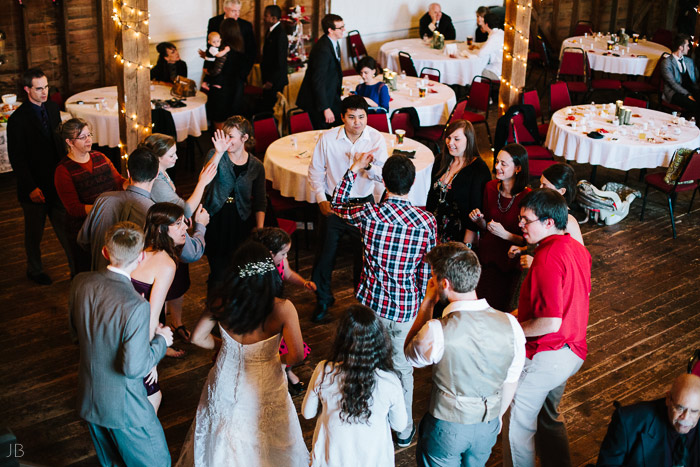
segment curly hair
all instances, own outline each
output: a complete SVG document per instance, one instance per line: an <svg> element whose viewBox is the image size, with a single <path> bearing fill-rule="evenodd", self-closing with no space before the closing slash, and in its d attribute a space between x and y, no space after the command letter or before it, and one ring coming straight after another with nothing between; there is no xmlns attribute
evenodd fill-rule
<svg viewBox="0 0 700 467"><path fill-rule="evenodd" d="M175 223L179 219L184 216L184 212L183 208L173 203L164 202L162 203L157 203L150 207L147 213L145 227L144 231L145 235L145 248L150 248L156 251L164 251L177 263L182 246L176 247L173 240L168 234L169 226Z"/></svg>
<svg viewBox="0 0 700 467"><path fill-rule="evenodd" d="M225 328L237 334L244 334L255 330L265 323L266 318L273 312L275 298L279 293L282 284L280 275L274 266L270 250L261 243L253 241L247 241L239 247L233 255L230 266L222 282L212 290L208 302L208 307L215 320L219 321Z"/></svg>
<svg viewBox="0 0 700 467"><path fill-rule="evenodd" d="M375 313L370 308L358 304L349 307L339 324L330 356L324 368L321 383L327 374L335 368L339 371L332 376L331 382L336 377L340 378L341 406L340 419L347 423L369 423L371 412L370 408L377 379L375 371L380 370L396 373L393 366L391 345L387 332Z"/></svg>

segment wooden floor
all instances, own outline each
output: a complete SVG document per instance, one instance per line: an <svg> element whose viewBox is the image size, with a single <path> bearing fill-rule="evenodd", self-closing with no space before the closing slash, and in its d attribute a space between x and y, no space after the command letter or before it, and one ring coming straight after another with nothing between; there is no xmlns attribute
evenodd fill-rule
<svg viewBox="0 0 700 467"><path fill-rule="evenodd" d="M593 285L588 332L589 356L579 373L571 377L561 406L567 419L574 466L595 461L615 400L629 403L662 395L673 377L682 371L691 349L700 346L700 286L700 201L690 215L685 214L690 196L679 196L677 222L679 238L673 241L664 197L652 194L644 223L638 219L642 201L635 201L629 217L616 226L583 225L584 239L593 257ZM78 350L69 340L67 319L68 267L51 228L47 228L43 245L45 268L55 281L52 286L36 286L25 278L22 216L14 192L14 175L0 175L0 227L2 234L0 293L3 321L0 337L3 346L0 377L0 426L9 426L23 446L26 461L42 465L96 465L96 457L85 424L75 414ZM177 343L189 353L183 360L164 359L158 369L164 397L159 416L175 461L193 417L203 383L211 364L212 352ZM314 305L313 294L291 289L287 290L299 313L304 337L312 349L311 357L297 372L307 382L316 363L327 354L337 320L320 326L309 321ZM191 266L192 286L185 299L184 321L191 329L202 311L208 267L205 259ZM331 312L337 317L353 299L350 256L339 256L333 282L337 301ZM415 372L414 416L418 419L426 412L431 385L429 370ZM307 250L302 233L299 237L301 248L300 273L308 278L314 253L313 240ZM396 453L397 466L415 465L415 444ZM610 180L622 181L622 172L602 169L598 170L598 185ZM177 183L186 193L195 177L183 171L176 176ZM315 421L300 420L309 448ZM488 465L500 465L500 441L495 447ZM587 177L591 167L574 165L579 177ZM478 130L480 147L488 148L483 130ZM644 190L634 170L631 184ZM303 396L293 398L298 410Z"/></svg>

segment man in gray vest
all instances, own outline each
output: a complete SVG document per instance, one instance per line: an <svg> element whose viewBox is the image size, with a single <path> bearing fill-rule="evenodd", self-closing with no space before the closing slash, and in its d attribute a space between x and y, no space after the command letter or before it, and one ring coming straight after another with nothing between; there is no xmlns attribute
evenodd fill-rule
<svg viewBox="0 0 700 467"><path fill-rule="evenodd" d="M485 465L501 427L501 420L513 397L524 362L525 352L525 338L521 327L512 315L495 310L483 299L478 299L475 290L481 271L481 267L475 254L462 243L448 242L435 247L425 256L432 268L432 276L416 319L406 339L405 356L414 367L433 365L433 388L429 410L420 423L416 458L419 466L468 465ZM434 308L438 301L448 304L440 319L431 319Z"/></svg>

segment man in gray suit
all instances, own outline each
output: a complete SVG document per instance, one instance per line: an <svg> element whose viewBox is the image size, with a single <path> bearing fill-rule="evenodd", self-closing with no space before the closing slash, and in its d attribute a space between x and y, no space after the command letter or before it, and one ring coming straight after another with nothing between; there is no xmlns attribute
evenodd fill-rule
<svg viewBox="0 0 700 467"><path fill-rule="evenodd" d="M87 422L100 464L104 466L122 465L135 466L171 466L170 456L162 427L147 397L143 379L164 356L167 348L172 344L172 330L168 327L159 327L151 341L149 334L149 303L135 291L130 280L130 274L143 258L144 234L135 223L122 222L110 227L103 252L110 262L106 269L78 274L73 280L69 300L70 333L80 346L80 356L77 405L79 415Z"/></svg>
<svg viewBox="0 0 700 467"><path fill-rule="evenodd" d="M678 106L682 107L692 113L696 116L700 107L698 104L698 98L700 98L700 90L697 83L697 71L693 62L690 58L686 56L689 50L689 36L685 34L679 34L674 38L672 55L665 57L660 65L661 67L661 76L663 80L663 97L666 101Z"/></svg>

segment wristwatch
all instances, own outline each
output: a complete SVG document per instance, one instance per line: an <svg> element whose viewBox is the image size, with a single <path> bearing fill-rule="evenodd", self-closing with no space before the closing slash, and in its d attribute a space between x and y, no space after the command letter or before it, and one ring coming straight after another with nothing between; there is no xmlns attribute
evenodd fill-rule
<svg viewBox="0 0 700 467"><path fill-rule="evenodd" d="M464 244L468 247L466 248L472 249L472 243L466 243Z"/></svg>

